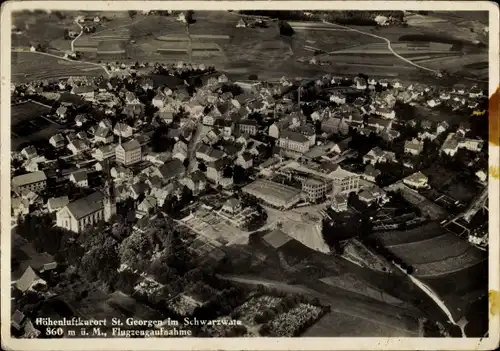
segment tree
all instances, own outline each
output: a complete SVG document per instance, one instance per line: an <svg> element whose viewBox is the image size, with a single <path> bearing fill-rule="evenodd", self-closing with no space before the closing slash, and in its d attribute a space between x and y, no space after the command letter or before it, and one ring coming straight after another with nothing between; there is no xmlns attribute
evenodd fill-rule
<svg viewBox="0 0 500 351"><path fill-rule="evenodd" d="M198 168L201 172L205 172L207 171L207 167L206 166L203 162L199 162L198 164Z"/></svg>
<svg viewBox="0 0 500 351"><path fill-rule="evenodd" d="M129 9L128 14L131 19L135 18L136 14L137 16L137 11L131 10L130 11Z"/></svg>
<svg viewBox="0 0 500 351"><path fill-rule="evenodd" d="M258 76L256 74L252 74L247 78L250 80L256 80L254 81L258 80Z"/></svg>

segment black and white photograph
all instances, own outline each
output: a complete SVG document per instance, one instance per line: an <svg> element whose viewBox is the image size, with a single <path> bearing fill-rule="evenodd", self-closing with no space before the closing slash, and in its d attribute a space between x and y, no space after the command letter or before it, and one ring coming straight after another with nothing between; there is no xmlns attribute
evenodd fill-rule
<svg viewBox="0 0 500 351"><path fill-rule="evenodd" d="M258 2L165 2L148 5L132 2L13 2L2 8L2 79L2 345L7 348L40 350L115 349L313 349L390 349L491 349L499 346L498 143L498 101L490 98L499 82L498 6L488 2L343 2ZM361 338L374 338L374 343L354 345Z"/></svg>

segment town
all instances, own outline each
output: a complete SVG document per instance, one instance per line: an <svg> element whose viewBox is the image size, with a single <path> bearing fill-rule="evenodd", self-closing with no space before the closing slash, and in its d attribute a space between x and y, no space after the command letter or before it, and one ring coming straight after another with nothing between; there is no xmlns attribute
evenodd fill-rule
<svg viewBox="0 0 500 351"><path fill-rule="evenodd" d="M34 322L38 317L99 319L132 317L147 320L196 318L205 320L228 319L243 321L234 325L189 326L194 336L325 336L317 325L337 307L332 301L336 289L379 302L376 291L385 290L386 298L426 307L428 297L416 296L406 284L392 285L387 282L405 277L431 285L445 304L451 296L438 277L453 273L460 292L474 290L474 301L459 300L449 308L456 321L463 320L469 305L488 295L480 286L468 287L459 273L483 275L488 249L488 93L486 84L466 81L446 86L375 77L361 68L358 74L340 75L326 74L305 79L289 75L276 80L259 79L259 71L243 80L208 64L115 61L105 64L111 76L75 76L18 83L11 86L12 149L11 153L12 301L12 331L18 337L52 337ZM404 307L407 336L439 336L460 334L464 325L446 326L436 311L426 314ZM346 278L340 273L352 269L370 277L362 284ZM485 333L481 327L466 325L470 333ZM66 328L64 337L83 337ZM234 25L246 29L248 21L240 21ZM68 31L68 40L79 35Z"/></svg>

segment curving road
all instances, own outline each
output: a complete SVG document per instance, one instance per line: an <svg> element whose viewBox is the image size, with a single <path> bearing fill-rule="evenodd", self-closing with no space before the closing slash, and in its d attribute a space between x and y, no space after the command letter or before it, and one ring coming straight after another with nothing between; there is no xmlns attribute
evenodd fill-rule
<svg viewBox="0 0 500 351"><path fill-rule="evenodd" d="M405 58L393 50L391 43L389 39L370 33L359 30L349 27L340 25L323 20L322 22L326 24L338 27L352 31L372 37L385 41L387 44L388 50L395 56L409 64L414 66L420 69L439 74L438 70L431 69L417 64Z"/></svg>
<svg viewBox="0 0 500 351"><path fill-rule="evenodd" d="M84 30L83 31L83 26L79 23L77 19L75 19L74 23L78 25L80 28L80 33L72 40L70 46L71 44L71 52L74 53L74 44L77 39L82 35Z"/></svg>
<svg viewBox="0 0 500 351"><path fill-rule="evenodd" d="M48 53L36 51L33 52L22 49L12 49L11 52L16 52L29 53L43 55L53 57L62 60L75 63L82 63L100 67L105 71L109 78L110 76L111 78L111 74L104 65L92 62L77 60L73 60L60 56Z"/></svg>

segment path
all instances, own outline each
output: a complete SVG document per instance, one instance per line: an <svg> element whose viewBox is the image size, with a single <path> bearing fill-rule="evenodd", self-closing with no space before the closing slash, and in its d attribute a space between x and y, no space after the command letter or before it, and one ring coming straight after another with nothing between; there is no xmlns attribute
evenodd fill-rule
<svg viewBox="0 0 500 351"><path fill-rule="evenodd" d="M77 39L82 35L84 30L82 25L79 23L77 19L75 19L74 23L78 25L80 28L80 32L71 42L71 52L74 53L74 44Z"/></svg>
<svg viewBox="0 0 500 351"><path fill-rule="evenodd" d="M409 64L420 69L437 74L437 75L442 76L439 70L435 70L430 68L419 65L395 52L391 45L391 41L387 38L363 31L349 27L333 23L323 20L322 22L330 25L339 27L344 29L362 34L385 41L390 52L395 56ZM448 74L451 76L458 77L467 80L477 82L488 82L488 80L484 80L468 77L459 76L455 74Z"/></svg>
<svg viewBox="0 0 500 351"><path fill-rule="evenodd" d="M396 265L400 270L402 272L408 276L416 286L417 286L433 300L438 306L446 315L451 323L456 326L459 326L463 337L465 338L466 336L462 325L459 325L454 319L451 312L446 305L434 291L429 287L411 274L407 274L406 271L397 265Z"/></svg>
<svg viewBox="0 0 500 351"><path fill-rule="evenodd" d="M441 73L437 70L431 69L417 64L407 59L400 55L396 52L394 50L392 47L391 42L389 39L370 33L355 29L349 27L336 24L323 20L322 22L330 25L339 27L345 29L372 37L385 41L390 52L395 56L409 64L420 69L428 71L434 73L439 74Z"/></svg>
<svg viewBox="0 0 500 351"><path fill-rule="evenodd" d="M77 63L82 63L100 67L101 68L105 71L109 78L110 76L111 78L111 74L104 65L92 62L77 60L73 60L60 56L43 52L35 51L34 52L28 51L21 49L12 49L12 52L16 52L29 53L43 55L52 57L70 62Z"/></svg>

